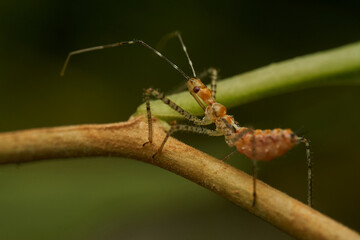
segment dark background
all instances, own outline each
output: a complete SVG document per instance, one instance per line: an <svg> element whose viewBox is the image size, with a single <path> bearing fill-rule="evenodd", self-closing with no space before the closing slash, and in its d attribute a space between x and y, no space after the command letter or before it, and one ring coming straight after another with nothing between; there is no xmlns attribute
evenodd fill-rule
<svg viewBox="0 0 360 240"><path fill-rule="evenodd" d="M354 42L360 40L360 4L355 1L188 1L181 2L157 1L48 1L44 0L24 1L2 0L0 4L0 131L90 123L107 123L127 120L142 101L142 90L153 85L168 93L184 83L184 79L164 62L136 45L79 55L73 58L64 79L59 76L60 69L69 51L92 46L137 38L155 46L164 35L175 30L181 31L197 72L212 66L220 69L222 79L272 63ZM159 168L129 159L111 158L93 158L89 159L63 159L0 167L0 239L248 239L292 239L269 224L216 195L180 177ZM339 86L302 90L257 101L229 110L241 124L258 128L303 128L312 143L314 157L314 208L356 230L360 231L359 190L359 119L360 88L356 86ZM259 166L259 179L302 201L306 202L306 168L305 147L300 145L283 157ZM177 134L178 138L220 159L231 151L222 138ZM162 52L190 74L186 60L178 42L172 39ZM249 172L251 162L238 154L230 160L230 164Z"/></svg>

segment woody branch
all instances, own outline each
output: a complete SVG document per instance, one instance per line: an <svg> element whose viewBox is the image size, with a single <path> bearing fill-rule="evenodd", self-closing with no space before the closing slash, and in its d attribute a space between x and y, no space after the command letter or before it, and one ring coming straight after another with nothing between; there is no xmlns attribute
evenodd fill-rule
<svg viewBox="0 0 360 240"><path fill-rule="evenodd" d="M132 158L155 165L168 170L186 178L224 197L267 221L287 233L299 239L360 239L357 233L300 202L275 189L274 189L258 180L257 191L258 197L256 206L252 208L252 177L233 167L172 138L168 142L162 153L155 160L151 157L159 146L165 134L160 124L155 120L154 125L154 143L143 148L142 144L147 141L147 124L142 117L137 117L121 123L94 125L85 125L36 129L4 133L0 133L0 164L6 164L63 158L102 156L114 156Z"/></svg>

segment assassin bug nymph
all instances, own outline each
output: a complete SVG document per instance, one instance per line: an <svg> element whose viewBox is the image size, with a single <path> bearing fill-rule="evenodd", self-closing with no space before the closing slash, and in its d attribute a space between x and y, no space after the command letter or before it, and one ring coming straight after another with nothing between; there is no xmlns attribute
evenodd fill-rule
<svg viewBox="0 0 360 240"><path fill-rule="evenodd" d="M151 144L153 140L153 133L150 103L150 96L161 100L166 104L197 126L173 123L157 152L152 156L153 158L157 155L161 153L170 135L177 131L184 131L198 133L213 136L225 136L226 143L231 147L235 146L236 150L231 153L222 160L227 159L236 152L240 152L252 160L253 184L253 207L256 202L256 161L269 161L283 155L298 143L304 143L306 147L306 151L308 170L308 205L312 206L312 164L310 152L310 143L308 139L297 135L289 129L259 130L240 126L231 115L227 115L226 107L216 101L216 91L217 73L216 69L211 68L202 74L203 77L207 75L211 80L211 90L205 86L196 74L191 60L181 36L179 32L175 32L171 35L178 38L191 68L193 77L190 77L176 65L158 51L146 43L140 40L125 41L116 43L82 49L76 51L70 52L61 71L61 76L63 76L69 60L72 55L119 46L126 45L138 44L150 50L168 63L184 77L187 81L187 87L189 92L204 111L205 116L201 119L188 112L169 99L162 93L154 89L149 88L144 91L144 99L146 104L148 123L148 141L142 145ZM217 127L215 130L208 129L201 126L213 124Z"/></svg>

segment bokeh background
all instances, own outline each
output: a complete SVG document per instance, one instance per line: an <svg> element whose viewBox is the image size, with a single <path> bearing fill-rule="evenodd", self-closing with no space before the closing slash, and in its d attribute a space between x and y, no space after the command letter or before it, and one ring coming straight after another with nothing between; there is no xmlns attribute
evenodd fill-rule
<svg viewBox="0 0 360 240"><path fill-rule="evenodd" d="M26 1L0 0L0 132L24 129L91 123L109 123L127 120L141 102L143 89L151 86L169 92L185 83L183 77L147 50L137 46L131 46L94 52L74 57L64 78L59 77L60 69L69 51L96 45L137 38L155 46L164 35L175 30L180 30L198 73L211 66L220 69L221 78L225 78L269 64L298 56L332 48L360 40L360 7L358 1L262 1L258 0L222 1L89 1L44 0ZM86 159L62 159L15 165L0 166L0 239L292 239L276 228L218 196L187 180L159 168L129 159L113 158L90 158ZM296 130L302 128L312 143L314 157L314 208L356 230L360 231L359 182L360 86L339 86L303 90L256 101L230 110L241 124L259 128L289 127ZM306 202L306 163L304 146L298 146L285 156L271 162L259 165L259 178L274 187L302 201ZM178 138L220 159L231 151L222 138L177 134ZM162 52L189 73L187 62L178 42L172 39ZM250 173L251 162L238 154L229 163Z"/></svg>

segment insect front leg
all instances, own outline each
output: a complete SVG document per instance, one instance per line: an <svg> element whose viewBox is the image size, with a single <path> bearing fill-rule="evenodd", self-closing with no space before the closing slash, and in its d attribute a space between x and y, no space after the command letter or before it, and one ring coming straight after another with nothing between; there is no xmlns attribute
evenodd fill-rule
<svg viewBox="0 0 360 240"><path fill-rule="evenodd" d="M170 107L176 111L190 121L194 122L194 124L199 125L208 125L212 123L212 121L206 117L202 119L198 118L185 110L176 104L168 98L162 93L157 90L150 88L149 88L144 91L144 100L146 103L147 114L148 124L148 141L143 144L143 146L144 146L149 143L151 144L153 140L153 134L152 117L150 103L150 97L152 97L161 100Z"/></svg>

